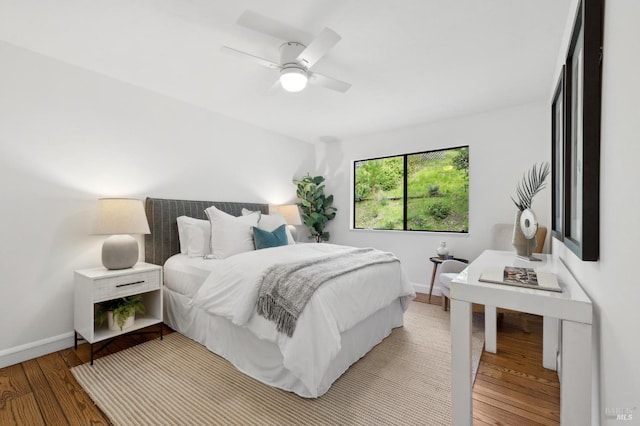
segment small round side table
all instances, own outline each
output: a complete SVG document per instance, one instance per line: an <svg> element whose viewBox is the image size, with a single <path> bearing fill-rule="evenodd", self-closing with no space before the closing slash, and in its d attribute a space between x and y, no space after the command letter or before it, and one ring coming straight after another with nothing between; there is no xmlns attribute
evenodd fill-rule
<svg viewBox="0 0 640 426"><path fill-rule="evenodd" d="M430 285L429 292L429 296L428 301L430 302L432 291L437 270L438 266L439 265L446 260L455 260L466 263L470 262L466 259L459 258L453 257L442 258L436 256L428 258L433 264L433 268Z"/></svg>

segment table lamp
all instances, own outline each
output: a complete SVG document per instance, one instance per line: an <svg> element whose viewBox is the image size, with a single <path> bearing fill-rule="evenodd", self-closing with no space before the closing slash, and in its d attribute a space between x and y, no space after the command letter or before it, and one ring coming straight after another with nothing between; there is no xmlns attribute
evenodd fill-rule
<svg viewBox="0 0 640 426"><path fill-rule="evenodd" d="M92 235L110 235L104 242L102 248L102 262L105 267L110 270L131 268L138 260L139 254L138 241L130 234L150 234L150 229L147 220L142 201L135 199L111 198L98 199L96 218Z"/></svg>
<svg viewBox="0 0 640 426"><path fill-rule="evenodd" d="M294 204L289 205L284 205L274 206L276 211L283 215L288 226L287 227L291 233L294 240L297 240L297 230L295 226L302 225L302 223L298 205Z"/></svg>

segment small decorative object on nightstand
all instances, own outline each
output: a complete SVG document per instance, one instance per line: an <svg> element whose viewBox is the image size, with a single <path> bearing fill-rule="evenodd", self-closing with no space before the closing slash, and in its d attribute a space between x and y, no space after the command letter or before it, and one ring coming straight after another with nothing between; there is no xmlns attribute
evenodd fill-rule
<svg viewBox="0 0 640 426"><path fill-rule="evenodd" d="M108 270L102 267L75 271L74 313L75 345L76 350L79 338L86 340L91 346L91 365L95 353L102 349L118 336L154 325L159 324L160 328L159 333L162 340L163 314L162 281L162 268L156 264L138 263L129 269L117 270ZM139 295L144 306L145 315L136 315L135 320L132 326L123 330L119 326L112 330L105 324L100 325L96 323L96 313L99 303ZM92 344L107 341L94 352Z"/></svg>
<svg viewBox="0 0 640 426"><path fill-rule="evenodd" d="M436 252L440 259L445 259L449 253L449 252L446 246L446 242L442 241L444 242L440 242L440 244L436 250Z"/></svg>

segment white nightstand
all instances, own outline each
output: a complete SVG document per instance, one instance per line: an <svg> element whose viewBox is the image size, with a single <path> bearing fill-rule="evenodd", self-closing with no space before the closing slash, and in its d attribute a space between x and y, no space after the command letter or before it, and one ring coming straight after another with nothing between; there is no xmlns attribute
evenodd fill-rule
<svg viewBox="0 0 640 426"><path fill-rule="evenodd" d="M162 340L163 320L162 272L161 266L144 263L138 263L131 268L119 270L108 270L103 267L79 270L75 271L74 312L75 344L76 350L79 336L91 344L91 364L93 364L93 356L102 349L116 337L125 334L160 323L160 336ZM106 324L99 328L94 322L95 304L105 301L133 295L142 295L146 313L142 315L137 314L133 326L123 331L117 331L109 330ZM104 345L94 351L93 344L106 340Z"/></svg>

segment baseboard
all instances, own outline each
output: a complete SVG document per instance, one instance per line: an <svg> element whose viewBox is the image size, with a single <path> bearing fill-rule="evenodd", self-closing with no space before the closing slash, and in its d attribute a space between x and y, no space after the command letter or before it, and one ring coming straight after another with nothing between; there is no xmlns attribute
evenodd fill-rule
<svg viewBox="0 0 640 426"><path fill-rule="evenodd" d="M429 292L429 285L421 283L412 282L411 284L413 288L416 293L428 294ZM436 284L435 283L432 291L432 295L436 296L440 296L442 294L440 290L440 287Z"/></svg>
<svg viewBox="0 0 640 426"><path fill-rule="evenodd" d="M29 360L68 348L74 345L74 332L70 332L59 335L7 349L0 350L0 368L2 368Z"/></svg>

